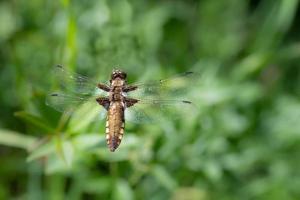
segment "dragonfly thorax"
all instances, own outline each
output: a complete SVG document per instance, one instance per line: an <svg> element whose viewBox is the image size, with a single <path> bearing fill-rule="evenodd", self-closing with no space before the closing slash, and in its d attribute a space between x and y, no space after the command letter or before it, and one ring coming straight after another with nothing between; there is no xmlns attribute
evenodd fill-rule
<svg viewBox="0 0 300 200"><path fill-rule="evenodd" d="M118 77L112 80L111 81L111 87L123 87L125 84L125 79L123 79Z"/></svg>

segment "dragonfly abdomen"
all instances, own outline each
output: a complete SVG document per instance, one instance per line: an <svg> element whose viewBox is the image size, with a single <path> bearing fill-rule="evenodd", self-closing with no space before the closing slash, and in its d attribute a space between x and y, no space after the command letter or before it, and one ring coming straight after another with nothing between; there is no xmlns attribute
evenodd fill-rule
<svg viewBox="0 0 300 200"><path fill-rule="evenodd" d="M124 119L124 107L122 102L120 101L115 101L117 102L112 102L108 110L107 116L106 127L106 138L107 144L109 148L112 152L116 150L120 144L123 137L124 131L125 122Z"/></svg>

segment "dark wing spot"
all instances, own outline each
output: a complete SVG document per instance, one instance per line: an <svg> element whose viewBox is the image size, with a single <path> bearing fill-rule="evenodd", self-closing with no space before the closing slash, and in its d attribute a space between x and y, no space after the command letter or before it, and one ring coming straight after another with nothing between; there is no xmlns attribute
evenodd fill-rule
<svg viewBox="0 0 300 200"><path fill-rule="evenodd" d="M52 93L54 94L50 94L50 96L58 96L58 94L56 93Z"/></svg>
<svg viewBox="0 0 300 200"><path fill-rule="evenodd" d="M191 104L192 102L191 101L183 100L182 102L184 103Z"/></svg>
<svg viewBox="0 0 300 200"><path fill-rule="evenodd" d="M184 75L194 74L193 73L195 72L187 71L189 72L185 72Z"/></svg>

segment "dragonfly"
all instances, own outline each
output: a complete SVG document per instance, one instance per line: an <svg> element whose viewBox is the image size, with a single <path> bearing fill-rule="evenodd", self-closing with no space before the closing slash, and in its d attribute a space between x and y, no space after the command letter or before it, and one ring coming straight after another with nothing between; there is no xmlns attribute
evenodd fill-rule
<svg viewBox="0 0 300 200"><path fill-rule="evenodd" d="M112 153L118 148L123 138L125 126L125 120L127 116L131 116L131 121L137 122L150 121L151 119L145 110L150 109L154 110L154 113L160 112L164 112L166 107L172 108L177 107L184 109L189 106L193 105L193 102L187 99L179 99L174 97L180 97L187 92L186 86L192 83L195 78L195 73L190 71L182 73L166 79L156 80L143 83L139 83L127 84L127 75L124 71L117 69L112 71L109 82L98 82L86 76L69 71L61 65L56 65L53 70L55 77L63 91L58 92L52 92L46 96L46 104L61 112L68 112L72 113L78 106L87 102L92 102L102 107L106 114L106 120L105 133L107 146Z"/></svg>

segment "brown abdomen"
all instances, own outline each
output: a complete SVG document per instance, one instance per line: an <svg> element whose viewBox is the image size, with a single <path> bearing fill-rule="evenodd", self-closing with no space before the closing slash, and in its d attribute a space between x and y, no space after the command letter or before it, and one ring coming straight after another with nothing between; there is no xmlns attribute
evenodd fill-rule
<svg viewBox="0 0 300 200"><path fill-rule="evenodd" d="M124 108L122 103L120 102L122 101L115 101L117 102L113 102L111 106L109 107L107 115L106 128L106 138L107 144L111 152L115 151L120 144L123 137L124 131Z"/></svg>

